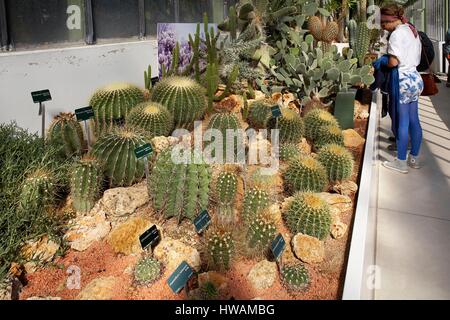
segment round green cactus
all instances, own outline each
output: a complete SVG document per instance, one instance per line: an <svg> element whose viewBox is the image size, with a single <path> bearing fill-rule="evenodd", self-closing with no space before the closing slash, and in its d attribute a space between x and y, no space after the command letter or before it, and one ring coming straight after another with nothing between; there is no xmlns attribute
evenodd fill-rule
<svg viewBox="0 0 450 320"><path fill-rule="evenodd" d="M247 248L250 253L258 254L265 253L274 239L276 235L276 227L273 221L262 214L256 216L248 223L247 238Z"/></svg>
<svg viewBox="0 0 450 320"><path fill-rule="evenodd" d="M165 78L162 80L152 89L151 100L162 104L173 114L176 128L177 127L191 128L196 120L202 119L207 107L206 98L206 93L204 88L194 80L187 77L174 76Z"/></svg>
<svg viewBox="0 0 450 320"><path fill-rule="evenodd" d="M165 107L158 103L154 102L145 102L136 106L129 114L126 119L126 122L129 127L135 127L143 130L148 138L151 139L158 136L169 136L173 128L173 117L169 111Z"/></svg>
<svg viewBox="0 0 450 320"><path fill-rule="evenodd" d="M295 265L291 265L283 266L280 271L282 281L285 286L289 289L295 291L300 291L304 290L308 287L309 283L309 274L307 269L301 264L297 264Z"/></svg>
<svg viewBox="0 0 450 320"><path fill-rule="evenodd" d="M199 296L200 300L206 300L206 301L210 300L214 300L218 299L219 295L219 292L213 282L207 281L200 286L199 291Z"/></svg>
<svg viewBox="0 0 450 320"><path fill-rule="evenodd" d="M309 156L304 156L306 157L296 158L289 162L289 166L283 173L286 189L292 194L299 191L323 192L328 182L326 171L323 165L317 160Z"/></svg>
<svg viewBox="0 0 450 320"><path fill-rule="evenodd" d="M237 190L238 178L235 173L223 171L225 172L221 172L217 178L215 189L216 197L220 205L232 205L235 201Z"/></svg>
<svg viewBox="0 0 450 320"><path fill-rule="evenodd" d="M335 144L339 145L344 146L344 137L342 131L339 127L332 125L328 125L330 126L325 126L320 128L319 132L318 132L316 140L314 141L314 145L316 149L319 149L328 144Z"/></svg>
<svg viewBox="0 0 450 320"><path fill-rule="evenodd" d="M125 186L129 186L141 180L144 174L144 159L139 160L136 158L135 151L136 148L147 143L143 136L129 129L119 129L108 133L98 139L92 147L92 155L104 164L105 175L109 179L110 185L116 187Z"/></svg>
<svg viewBox="0 0 450 320"><path fill-rule="evenodd" d="M115 83L99 89L95 92L90 101L90 105L93 107L95 118L95 131L98 136L113 128L113 125L117 122L123 121L130 111L138 104L144 101L144 94L142 90L136 86L125 83Z"/></svg>
<svg viewBox="0 0 450 320"><path fill-rule="evenodd" d="M304 135L304 124L302 119L299 114L294 111L290 109L282 109L282 116L277 119L270 119L270 129L279 129L279 141L282 143L299 143Z"/></svg>
<svg viewBox="0 0 450 320"><path fill-rule="evenodd" d="M211 267L221 270L229 270L230 266L235 247L231 232L225 231L213 231L208 233L206 238L207 248L207 254Z"/></svg>
<svg viewBox="0 0 450 320"><path fill-rule="evenodd" d="M314 109L307 114L304 119L305 125L305 134L307 138L314 142L317 137L319 132L322 127L331 125L339 127L339 125L335 117L327 111L319 109Z"/></svg>
<svg viewBox="0 0 450 320"><path fill-rule="evenodd" d="M267 128L269 120L271 119L271 106L263 101L257 101L252 104L250 108L249 114L247 119L251 127L255 129L262 129Z"/></svg>
<svg viewBox="0 0 450 320"><path fill-rule="evenodd" d="M286 223L288 227L293 234L301 233L315 237L321 240L324 240L330 232L331 220L330 208L327 202L318 195L313 193L297 193L285 209L283 215Z"/></svg>
<svg viewBox="0 0 450 320"><path fill-rule="evenodd" d="M222 156L225 161L230 155L230 151L233 156L236 156L238 151L243 151L244 146L243 143L243 138L238 140L238 135L243 134L242 129L240 122L238 118L235 114L231 113L215 113L211 118L208 125L208 129L214 129L220 131L222 138L222 146L223 144L222 152ZM236 132L231 141L227 137L227 131L230 133ZM212 157L216 157L215 150L212 150L211 155ZM211 143L205 142L205 148ZM239 143L241 139L241 145Z"/></svg>
<svg viewBox="0 0 450 320"><path fill-rule="evenodd" d="M47 140L52 144L59 149L59 155L64 158L68 158L75 155L81 155L86 148L82 129L74 114L72 113L61 113L55 117L48 130Z"/></svg>
<svg viewBox="0 0 450 320"><path fill-rule="evenodd" d="M24 181L22 187L19 197L19 206L23 211L32 210L39 210L44 209L49 206L54 202L56 193L56 181L52 172L44 168L38 168L30 173Z"/></svg>
<svg viewBox="0 0 450 320"><path fill-rule="evenodd" d="M267 192L258 188L254 188L246 191L244 195L242 214L242 218L245 223L250 223L252 220L269 206L269 196Z"/></svg>
<svg viewBox="0 0 450 320"><path fill-rule="evenodd" d="M135 281L138 285L146 285L151 283L157 280L161 275L161 265L159 261L151 257L144 257L140 260L139 260L135 267L134 273L134 277Z"/></svg>
<svg viewBox="0 0 450 320"><path fill-rule="evenodd" d="M299 158L302 154L298 146L298 145L291 143L281 144L279 152L280 160L283 161L287 162L294 159Z"/></svg>
<svg viewBox="0 0 450 320"><path fill-rule="evenodd" d="M70 185L74 209L78 212L89 212L95 204L100 195L103 178L103 172L102 167L96 159L91 157L86 157L74 163L72 168Z"/></svg>
<svg viewBox="0 0 450 320"><path fill-rule="evenodd" d="M326 169L328 177L330 181L339 181L348 179L352 176L354 162L352 154L344 147L340 145L335 144L326 145L321 148L318 154L318 159L323 165Z"/></svg>
<svg viewBox="0 0 450 320"><path fill-rule="evenodd" d="M149 192L155 209L166 218L175 217L180 221L185 217L192 220L203 210L208 207L211 176L210 167L206 164L200 161L187 163L178 163L172 160L172 152L175 148L167 148L158 155L147 183Z"/></svg>

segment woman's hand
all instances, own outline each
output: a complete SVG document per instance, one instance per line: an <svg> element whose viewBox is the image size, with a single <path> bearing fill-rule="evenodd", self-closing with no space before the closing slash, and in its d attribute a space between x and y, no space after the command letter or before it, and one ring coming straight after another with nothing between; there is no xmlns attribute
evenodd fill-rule
<svg viewBox="0 0 450 320"><path fill-rule="evenodd" d="M399 65L399 61L398 58L392 55L389 57L389 61L387 66L390 68L393 68L398 66Z"/></svg>

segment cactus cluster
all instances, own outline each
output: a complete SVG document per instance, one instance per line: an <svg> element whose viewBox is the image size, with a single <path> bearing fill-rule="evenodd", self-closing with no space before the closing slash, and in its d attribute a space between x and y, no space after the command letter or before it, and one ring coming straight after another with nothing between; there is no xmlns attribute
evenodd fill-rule
<svg viewBox="0 0 450 320"><path fill-rule="evenodd" d="M95 158L87 156L73 164L71 174L70 187L73 204L74 209L78 212L89 212L99 197L101 190L103 179L103 170L101 165Z"/></svg>
<svg viewBox="0 0 450 320"><path fill-rule="evenodd" d="M246 191L244 195L242 214L242 219L245 223L249 223L269 206L269 196L267 192L258 188L254 188Z"/></svg>
<svg viewBox="0 0 450 320"><path fill-rule="evenodd" d="M144 101L144 94L140 88L131 84L123 83L115 83L99 89L94 93L90 101L90 105L93 107L95 116L95 131L98 136L113 128L114 124L123 122L130 111L138 104Z"/></svg>
<svg viewBox="0 0 450 320"><path fill-rule="evenodd" d="M304 119L305 125L305 136L312 141L315 141L322 127L327 126L334 126L339 127L338 122L334 116L328 112L324 110L319 109L315 109L307 114Z"/></svg>
<svg viewBox="0 0 450 320"><path fill-rule="evenodd" d="M282 116L277 119L270 119L270 129L279 129L279 141L282 143L296 143L300 142L304 135L304 124L302 119L299 114L294 111L290 109L282 109Z"/></svg>
<svg viewBox="0 0 450 320"><path fill-rule="evenodd" d="M326 169L328 178L331 181L339 181L348 179L352 176L354 162L352 154L344 147L340 145L334 144L329 144L321 148L318 154L318 159L323 165Z"/></svg>
<svg viewBox="0 0 450 320"><path fill-rule="evenodd" d="M280 271L281 277L283 283L289 290L296 291L300 291L304 290L308 287L309 283L309 274L307 269L301 264L296 264L294 265L287 265L282 267Z"/></svg>
<svg viewBox="0 0 450 320"><path fill-rule="evenodd" d="M247 225L247 232L246 236L247 252L251 254L265 254L271 243L276 235L276 227L274 222L263 213L255 216Z"/></svg>
<svg viewBox="0 0 450 320"><path fill-rule="evenodd" d="M159 136L168 136L171 132L173 128L173 117L169 111L165 107L158 103L154 102L145 102L136 106L128 115L126 119L127 126L135 128L141 129L149 139Z"/></svg>
<svg viewBox="0 0 450 320"><path fill-rule="evenodd" d="M68 158L75 155L81 155L85 149L86 145L84 140L83 131L78 121L73 113L61 113L55 117L48 130L47 139L50 143L59 149L59 155L63 158Z"/></svg>
<svg viewBox="0 0 450 320"><path fill-rule="evenodd" d="M299 191L303 192L307 191L316 192L323 192L328 182L327 173L323 165L317 160L309 156L297 158L289 162L288 168L283 172L283 176L285 184L285 188L292 194Z"/></svg>
<svg viewBox="0 0 450 320"><path fill-rule="evenodd" d="M291 143L285 143L280 146L279 152L280 160L283 161L287 162L294 159L299 158L302 154L298 146L298 145Z"/></svg>
<svg viewBox="0 0 450 320"><path fill-rule="evenodd" d="M307 193L297 193L292 200L284 210L283 212L283 216L288 227L293 234L301 233L324 240L330 232L331 220L330 208L327 202L318 195L313 193L305 192Z"/></svg>
<svg viewBox="0 0 450 320"><path fill-rule="evenodd" d="M242 129L240 122L238 118L235 114L231 113L215 113L209 121L207 129L214 129L220 131L222 138L222 156L224 160L228 158L231 151L233 156L237 155L237 152L243 150L243 135L241 139L239 135L243 134ZM215 151L216 150L212 150L211 155L212 157L216 156ZM230 135L230 133L232 138L231 141L226 137ZM206 142L205 146L206 147L210 144Z"/></svg>
<svg viewBox="0 0 450 320"><path fill-rule="evenodd" d="M247 119L251 127L255 129L262 129L267 128L268 123L271 118L271 105L270 105L263 101L258 101L253 103L250 107L249 114Z"/></svg>
<svg viewBox="0 0 450 320"><path fill-rule="evenodd" d="M308 29L312 36L318 41L322 41L327 43L331 43L337 39L339 31L339 27L337 23L333 21L327 22L326 24L322 23L321 18L314 16L310 16L308 22Z"/></svg>
<svg viewBox="0 0 450 320"><path fill-rule="evenodd" d="M139 160L136 158L135 151L136 148L147 143L143 136L129 129L124 128L111 131L98 139L92 147L92 155L102 162L106 176L109 180L110 186L129 186L141 180L144 174L144 159Z"/></svg>
<svg viewBox="0 0 450 320"><path fill-rule="evenodd" d="M140 259L136 265L134 271L134 278L135 282L139 285L147 285L157 280L161 275L161 266L160 262L152 257L147 256Z"/></svg>
<svg viewBox="0 0 450 320"><path fill-rule="evenodd" d="M211 174L209 166L203 163L195 164L192 157L188 163L178 163L179 161L173 161L172 156L172 152L176 153L174 148L169 148L162 151L157 157L153 169L147 182L149 191L154 207L164 218L177 217L180 222L185 217L193 221L198 213L207 208L209 201L209 192L210 188Z"/></svg>
<svg viewBox="0 0 450 320"><path fill-rule="evenodd" d="M216 230L218 231L213 231L207 234L206 241L207 246L206 251L209 261L209 267L220 270L229 270L235 248L234 241L231 232Z"/></svg>
<svg viewBox="0 0 450 320"><path fill-rule="evenodd" d="M206 106L205 92L204 88L195 81L187 77L176 76L172 76L163 79L152 89L151 100L159 103L166 107L173 115L176 128L177 127L192 128L194 121L201 119L205 113L207 105Z"/></svg>
<svg viewBox="0 0 450 320"><path fill-rule="evenodd" d="M321 127L314 142L315 149L319 149L326 145L331 144L336 144L342 146L344 146L344 137L342 131L338 126L332 125L327 125L329 126L325 126Z"/></svg>
<svg viewBox="0 0 450 320"><path fill-rule="evenodd" d="M19 208L25 212L29 210L39 210L44 209L51 205L55 201L56 185L55 177L52 172L44 168L37 168L31 172L23 182L21 191L19 197Z"/></svg>

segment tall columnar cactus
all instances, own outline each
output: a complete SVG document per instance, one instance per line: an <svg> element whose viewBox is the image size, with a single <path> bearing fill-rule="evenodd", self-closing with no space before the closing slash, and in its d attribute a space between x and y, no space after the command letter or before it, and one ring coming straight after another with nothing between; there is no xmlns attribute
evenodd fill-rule
<svg viewBox="0 0 450 320"><path fill-rule="evenodd" d="M302 153L301 152L298 145L297 144L289 143L285 143L280 146L279 154L281 162L282 161L288 162L289 161L300 157Z"/></svg>
<svg viewBox="0 0 450 320"><path fill-rule="evenodd" d="M276 235L276 227L274 222L263 214L261 214L256 216L248 223L247 228L248 228L246 236L247 236L247 252L251 254L265 254Z"/></svg>
<svg viewBox="0 0 450 320"><path fill-rule="evenodd" d="M187 77L174 76L165 78L156 85L153 89L151 97L151 100L162 104L173 114L176 127L180 127L191 128L196 120L198 120L202 118L206 110L207 105L205 95L206 93L204 88L194 80Z"/></svg>
<svg viewBox="0 0 450 320"><path fill-rule="evenodd" d="M144 159L139 160L136 158L135 149L147 143L143 136L129 129L119 129L108 133L98 139L92 147L92 155L103 163L106 177L108 178L111 186L129 186L141 180L144 174Z"/></svg>
<svg viewBox="0 0 450 320"><path fill-rule="evenodd" d="M283 174L286 189L292 194L299 191L306 192L304 191L319 192L323 192L328 182L326 171L323 165L317 160L309 156L303 157L291 160L288 167Z"/></svg>
<svg viewBox="0 0 450 320"><path fill-rule="evenodd" d="M368 27L367 22L360 22L358 25L358 31L355 50L358 61L360 66L364 65L364 63L365 57L368 52L370 44L371 32L371 31Z"/></svg>
<svg viewBox="0 0 450 320"><path fill-rule="evenodd" d="M139 285L147 285L157 280L161 275L161 266L160 262L152 257L142 257L138 262L135 267L134 272L134 278L135 282Z"/></svg>
<svg viewBox="0 0 450 320"><path fill-rule="evenodd" d="M277 119L270 119L270 129L279 129L279 141L282 143L296 143L300 142L304 135L304 123L302 119L299 114L294 111L290 109L282 109L282 116Z"/></svg>
<svg viewBox="0 0 450 320"><path fill-rule="evenodd" d="M215 113L211 118L208 125L208 129L215 129L221 132L223 145L222 151L222 155L223 159L229 158L229 153L233 151L232 155L236 155L239 150L240 152L243 147L243 144L239 144L239 141L238 136L243 134L242 129L240 122L238 118L235 114L231 113ZM227 139L227 131L230 136L235 131L234 139ZM212 152L212 157L216 156L215 152ZM209 143L205 143L205 147L209 145ZM227 149L229 150L227 154Z"/></svg>
<svg viewBox="0 0 450 320"><path fill-rule="evenodd" d="M157 158L148 181L148 189L155 209L167 219L171 217L177 217L180 222L184 217L193 220L203 210L208 207L211 176L210 167L203 163L194 163L199 161L193 161L192 157L188 163L177 163L183 161L175 161L176 154L173 148L168 148L161 152ZM172 151L174 151L175 157L172 159Z"/></svg>
<svg viewBox="0 0 450 320"><path fill-rule="evenodd" d="M268 122L271 118L271 110L270 107L272 106L263 101L258 101L253 103L250 107L248 118L248 121L251 127L255 129L262 129L267 128Z"/></svg>
<svg viewBox="0 0 450 320"><path fill-rule="evenodd" d="M353 19L350 19L347 25L348 29L348 34L350 46L353 50L356 50L356 46L358 34L358 26L357 22Z"/></svg>
<svg viewBox="0 0 450 320"><path fill-rule="evenodd" d="M332 125L328 126L325 126L320 129L314 142L315 149L319 149L328 144L335 144L339 145L344 146L344 137L342 131L339 127Z"/></svg>
<svg viewBox="0 0 450 320"><path fill-rule="evenodd" d="M283 211L283 217L288 227L293 234L301 233L315 237L321 240L324 240L330 232L331 220L330 208L327 202L318 195L313 193L297 193Z"/></svg>
<svg viewBox="0 0 450 320"><path fill-rule="evenodd" d="M144 101L145 97L143 91L138 87L131 84L123 83L116 83L104 87L97 90L91 98L90 103L94 110L95 120L95 131L98 136L111 129L115 123L124 121L125 118L131 110L133 108L138 104Z"/></svg>
<svg viewBox="0 0 450 320"><path fill-rule="evenodd" d="M22 187L19 197L19 208L26 213L29 210L40 210L44 209L53 203L55 199L56 189L56 183L55 178L52 172L44 168L38 168L30 173L24 181Z"/></svg>
<svg viewBox="0 0 450 320"><path fill-rule="evenodd" d="M103 179L103 170L101 164L94 158L88 156L74 163L71 173L70 188L73 202L73 206L77 212L89 212L99 198Z"/></svg>
<svg viewBox="0 0 450 320"><path fill-rule="evenodd" d="M165 107L158 103L154 102L145 102L136 106L128 115L126 119L126 122L129 127L134 127L140 129L142 129L146 136L151 139L157 136L168 136L171 132L173 128L173 117L169 111Z"/></svg>
<svg viewBox="0 0 450 320"><path fill-rule="evenodd" d="M352 176L354 162L352 154L344 147L340 145L335 144L326 145L321 148L318 154L318 159L323 165L326 169L328 177L330 181L339 181L348 179Z"/></svg>
<svg viewBox="0 0 450 320"><path fill-rule="evenodd" d="M304 119L305 125L305 133L306 137L312 141L316 140L318 134L322 127L332 125L339 126L338 122L334 116L325 110L315 109L310 112L306 115Z"/></svg>
<svg viewBox="0 0 450 320"><path fill-rule="evenodd" d="M267 192L258 188L253 188L245 192L243 203L242 214L242 219L245 223L249 223L257 216L265 210L269 205L269 196Z"/></svg>
<svg viewBox="0 0 450 320"><path fill-rule="evenodd" d="M294 265L287 265L282 267L280 271L283 284L290 290L296 291L300 291L304 290L308 287L309 283L309 274L306 268L301 264Z"/></svg>
<svg viewBox="0 0 450 320"><path fill-rule="evenodd" d="M208 233L206 237L207 253L210 268L221 270L228 270L230 267L235 248L234 241L231 232L220 230L216 230Z"/></svg>
<svg viewBox="0 0 450 320"><path fill-rule="evenodd" d="M237 175L231 172L224 171L219 174L215 186L215 194L216 198L220 205L225 206L230 206L234 203L236 196L237 191L238 179Z"/></svg>
<svg viewBox="0 0 450 320"><path fill-rule="evenodd" d="M50 126L47 137L48 141L59 149L60 156L65 158L77 155L81 155L86 147L82 129L74 114L72 113L61 113L56 116Z"/></svg>

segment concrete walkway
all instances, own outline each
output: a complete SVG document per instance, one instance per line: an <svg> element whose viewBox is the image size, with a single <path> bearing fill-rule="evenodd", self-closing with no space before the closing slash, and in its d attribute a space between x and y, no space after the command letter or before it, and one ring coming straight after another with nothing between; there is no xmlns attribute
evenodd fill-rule
<svg viewBox="0 0 450 320"><path fill-rule="evenodd" d="M438 97L420 98L420 117L424 133L424 141L420 157L425 166L420 170L412 170L406 175L390 171L381 166L381 161L393 159L394 154L386 149L389 143L387 139L390 134L390 122L388 117L381 121L379 147L379 176L376 247L376 265L380 267L379 287L375 292L375 299L450 299L450 103L450 89L442 83Z"/></svg>

